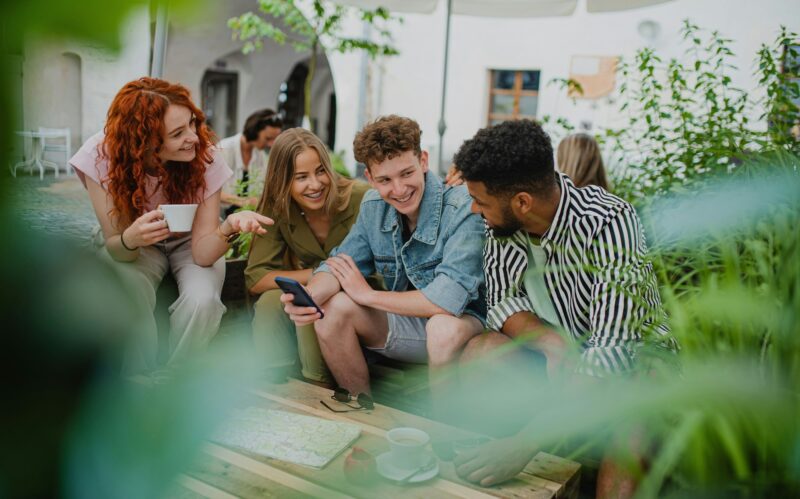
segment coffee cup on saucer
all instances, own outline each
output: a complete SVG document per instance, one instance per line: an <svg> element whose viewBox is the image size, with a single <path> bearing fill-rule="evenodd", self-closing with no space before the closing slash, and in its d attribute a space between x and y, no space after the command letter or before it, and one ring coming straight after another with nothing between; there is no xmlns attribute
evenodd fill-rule
<svg viewBox="0 0 800 499"><path fill-rule="evenodd" d="M393 429L387 432L386 436L390 444L391 453L390 454L392 462L397 468L412 470L424 465L429 459L429 455L426 451L426 447L430 440L429 435L425 432L416 428L404 427Z"/></svg>
<svg viewBox="0 0 800 499"><path fill-rule="evenodd" d="M388 479L401 484L423 482L431 479L438 475L439 471L438 459L427 449L430 438L426 432L415 428L404 427L393 429L387 432L386 437L390 445L390 451L383 453L376 458L377 470L380 475Z"/></svg>

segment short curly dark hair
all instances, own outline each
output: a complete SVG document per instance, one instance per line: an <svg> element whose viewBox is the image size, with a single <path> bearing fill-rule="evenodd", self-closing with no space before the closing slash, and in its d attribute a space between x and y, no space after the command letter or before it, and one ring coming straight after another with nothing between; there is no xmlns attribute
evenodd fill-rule
<svg viewBox="0 0 800 499"><path fill-rule="evenodd" d="M353 145L355 159L367 167L380 163L387 159L391 159L412 149L418 158L421 154L420 140L421 134L419 124L412 119L395 115L389 115L381 117L365 126L361 131L356 134Z"/></svg>
<svg viewBox="0 0 800 499"><path fill-rule="evenodd" d="M460 171L464 180L482 182L491 195L512 195L518 192L525 191L538 196L549 194L556 184L553 149L550 138L538 123L524 119L505 122L479 130L475 136L462 144L454 159L456 169Z"/></svg>

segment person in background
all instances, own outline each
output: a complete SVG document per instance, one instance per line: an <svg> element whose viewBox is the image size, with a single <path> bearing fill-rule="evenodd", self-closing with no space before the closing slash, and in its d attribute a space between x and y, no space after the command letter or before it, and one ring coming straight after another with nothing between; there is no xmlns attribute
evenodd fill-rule
<svg viewBox="0 0 800 499"><path fill-rule="evenodd" d="M252 207L256 206L263 187L267 164L267 151L271 148L282 129L283 123L280 115L270 109L264 109L255 112L248 117L241 133L222 139L219 144L224 159L233 171L233 176L224 184L221 195L221 199L225 216L243 207Z"/></svg>
<svg viewBox="0 0 800 499"><path fill-rule="evenodd" d="M325 384L331 380L322 357L313 325L296 326L284 312L275 278L279 276L291 278L305 285L310 280L312 272L345 237L357 218L363 196L369 188L368 184L344 178L333 171L329 155L321 140L312 133L301 128L292 128L280 134L271 150L264 191L258 204L258 212L275 220L277 226L266 234L254 237L245 272L247 287L251 293L260 295L256 304L253 325L253 334L258 362L272 381L281 382L299 357L302 376Z"/></svg>
<svg viewBox="0 0 800 499"><path fill-rule="evenodd" d="M592 136L582 133L577 133L564 138L559 144L557 151L557 163L559 171L570 177L576 187L584 187L590 185L598 186L608 191L609 187L607 177L598 143Z"/></svg>
<svg viewBox="0 0 800 499"><path fill-rule="evenodd" d="M104 131L93 135L69 161L88 192L104 238L99 254L114 265L129 289L138 322L136 338L123 354L122 374L133 374L155 369L158 355L158 335L155 317L156 290L165 274L170 270L178 284L179 297L170 307L169 363L177 361L193 351L204 348L216 333L225 308L219 298L225 274L224 256L232 239L240 232L266 233L261 224L272 225L272 220L249 210L230 215L220 224L220 188L232 173L214 144L204 116L191 100L189 92L184 86L159 79L144 77L126 84L115 97L109 109ZM159 206L163 204L194 204L198 204L191 232L172 233Z"/></svg>

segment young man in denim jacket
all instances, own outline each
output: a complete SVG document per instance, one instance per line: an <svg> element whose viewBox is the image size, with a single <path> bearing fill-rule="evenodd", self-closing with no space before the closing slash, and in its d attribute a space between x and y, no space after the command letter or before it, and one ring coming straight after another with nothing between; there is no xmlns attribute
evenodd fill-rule
<svg viewBox="0 0 800 499"><path fill-rule="evenodd" d="M374 189L365 195L357 221L344 241L316 271L306 289L324 312L324 318L313 308L294 306L291 295L282 295L285 310L297 325L314 323L323 355L338 384L352 393L370 393L369 374L361 346L401 361L430 364L432 377L437 376L437 369L456 359L466 343L483 329L485 309L482 263L484 232L482 218L470 212L471 200L465 186L447 187L428 167L428 153L420 149L420 128L414 120L397 116L385 116L366 126L354 139L355 158L367 166L365 175ZM364 278L377 272L383 277L387 291L373 290ZM432 389L444 389L442 384L432 383Z"/></svg>

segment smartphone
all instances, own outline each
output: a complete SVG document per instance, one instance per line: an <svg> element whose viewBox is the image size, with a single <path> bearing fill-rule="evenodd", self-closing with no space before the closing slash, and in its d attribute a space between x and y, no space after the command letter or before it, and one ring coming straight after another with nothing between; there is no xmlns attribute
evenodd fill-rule
<svg viewBox="0 0 800 499"><path fill-rule="evenodd" d="M284 293L293 294L294 298L292 303L297 306L308 307L315 307L320 314L320 318L324 318L324 314L322 310L313 300L300 283L292 279L283 277L275 277L275 282Z"/></svg>

